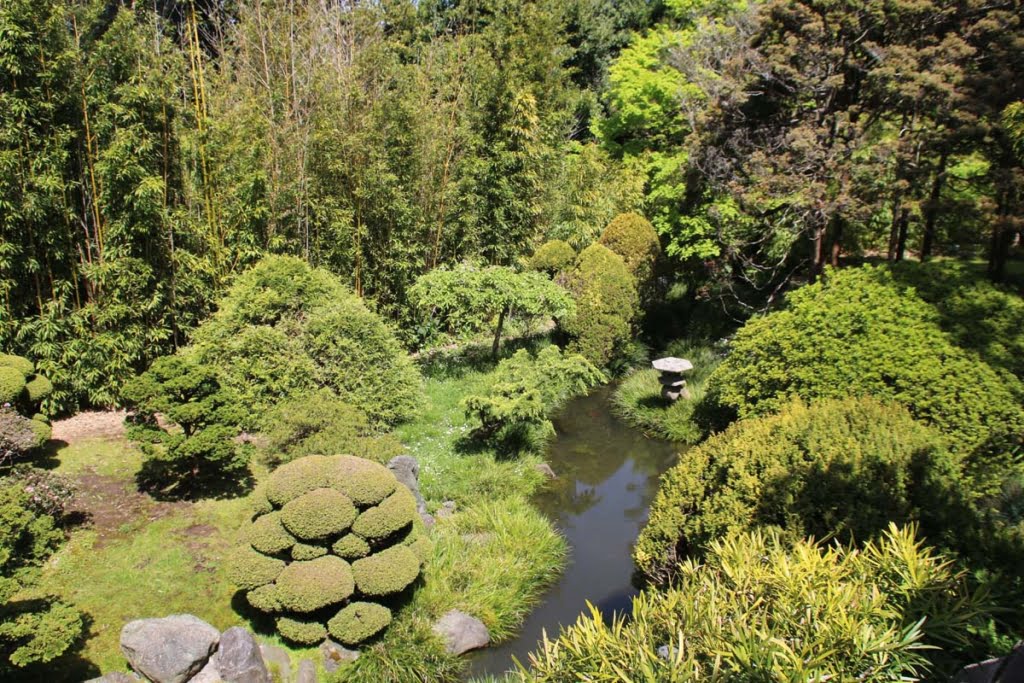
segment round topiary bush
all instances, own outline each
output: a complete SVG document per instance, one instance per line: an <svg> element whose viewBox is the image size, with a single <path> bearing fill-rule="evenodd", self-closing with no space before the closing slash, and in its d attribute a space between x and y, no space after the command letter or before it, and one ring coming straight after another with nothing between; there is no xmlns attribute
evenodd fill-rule
<svg viewBox="0 0 1024 683"><path fill-rule="evenodd" d="M251 607L274 616L279 634L296 644L309 645L324 639L328 634L347 645L355 645L381 632L391 622L391 610L379 601L407 589L419 576L424 559L429 553L430 543L419 524L414 497L385 466L354 456L305 456L277 468L257 497L256 516L247 534L247 543L229 565L233 582L244 591Z"/></svg>
<svg viewBox="0 0 1024 683"><path fill-rule="evenodd" d="M574 269L566 278L566 288L572 293L576 303L576 312L560 321L562 328L571 338L568 351L578 353L599 367L605 367L621 351L622 345L631 338L632 323L638 312L639 300L634 280L622 257L601 244L593 244L581 253Z"/></svg>
<svg viewBox="0 0 1024 683"><path fill-rule="evenodd" d="M0 404L16 404L24 392L26 387L26 379L24 374L17 368L6 366L0 367Z"/></svg>
<svg viewBox="0 0 1024 683"><path fill-rule="evenodd" d="M653 278L656 263L661 253L659 237L652 224L640 214L630 212L617 215L607 226L599 238L599 243L621 256L640 289Z"/></svg>
<svg viewBox="0 0 1024 683"><path fill-rule="evenodd" d="M552 275L565 270L571 266L576 256L576 252L567 242L560 240L550 240L539 247L527 262L530 269L547 272Z"/></svg>
<svg viewBox="0 0 1024 683"><path fill-rule="evenodd" d="M0 367L11 367L19 370L24 377L31 376L35 371L35 367L32 361L24 357L10 354L0 354Z"/></svg>

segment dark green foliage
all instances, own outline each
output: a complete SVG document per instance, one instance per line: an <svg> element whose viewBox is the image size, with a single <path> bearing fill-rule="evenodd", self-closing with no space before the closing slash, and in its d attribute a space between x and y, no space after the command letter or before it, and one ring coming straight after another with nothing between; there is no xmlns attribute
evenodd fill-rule
<svg viewBox="0 0 1024 683"><path fill-rule="evenodd" d="M625 213L617 216L609 223L599 238L599 243L621 256L635 280L638 290L643 291L647 288L654 274L657 261L662 251L658 235L653 226L647 219L637 213Z"/></svg>
<svg viewBox="0 0 1024 683"><path fill-rule="evenodd" d="M911 679L947 680L956 668L981 654L970 649L967 634L991 616L985 594L968 592L964 575L951 561L916 540L913 527L901 530L894 526L860 550L799 540L794 546L769 531L742 532L712 542L704 559L683 561L675 570L677 581L664 591L647 591L634 600L630 618L618 616L609 625L596 609L530 657L531 673L522 680L555 683L572 680L729 681L764 680L796 682L829 679L881 682ZM658 653L660 645L668 646L668 657Z"/></svg>
<svg viewBox="0 0 1024 683"><path fill-rule="evenodd" d="M353 502L343 493L333 488L320 488L309 492L285 504L281 511L281 518L285 528L296 538L306 541L323 539L341 534L349 528L358 514Z"/></svg>
<svg viewBox="0 0 1024 683"><path fill-rule="evenodd" d="M174 496L198 494L205 490L232 489L246 483L248 468L248 451L234 440L248 411L233 393L221 387L216 372L185 353L158 359L149 370L126 385L122 394L133 410L128 419L128 436L139 442L147 457L138 476L144 487ZM161 428L157 415L174 425L173 429Z"/></svg>
<svg viewBox="0 0 1024 683"><path fill-rule="evenodd" d="M430 546L417 520L416 502L409 490L398 483L393 473L378 463L350 456L313 456L302 457L282 465L270 475L266 488L267 505L261 505L247 536L249 545L239 551L228 567L231 577L253 608L274 616L281 636L302 646L325 638L328 625L337 640L354 645L380 632L390 621L390 609L372 603L404 590L418 577Z"/></svg>
<svg viewBox="0 0 1024 683"><path fill-rule="evenodd" d="M414 413L420 393L420 376L386 324L338 280L322 269L311 268L298 258L269 256L239 278L219 303L219 311L193 333L194 348L202 362L216 368L223 385L234 390L251 411L249 423L263 410L286 398L308 397L321 388L328 389L344 402L361 407L373 424L393 424Z"/></svg>
<svg viewBox="0 0 1024 683"><path fill-rule="evenodd" d="M23 596L20 591L30 588L37 569L56 549L64 537L56 518L45 510L53 509L52 501L43 500L35 493L33 480L23 478L0 479L0 673L33 664L49 662L67 651L83 633L83 616L72 607L48 596Z"/></svg>
<svg viewBox="0 0 1024 683"><path fill-rule="evenodd" d="M593 244L581 253L574 269L566 278L566 287L572 294L576 303L576 312L560 321L561 328L572 338L567 350L580 354L599 367L607 366L622 350L632 333L632 324L638 313L639 301L635 282L622 257L600 244Z"/></svg>
<svg viewBox="0 0 1024 683"><path fill-rule="evenodd" d="M400 592L413 582L419 574L420 562L415 553L408 547L401 545L396 545L353 562L352 569L357 588L363 595L377 597Z"/></svg>
<svg viewBox="0 0 1024 683"><path fill-rule="evenodd" d="M528 265L531 269L545 272L552 276L569 268L575 260L577 252L566 242L558 239L546 242L539 247L529 259Z"/></svg>
<svg viewBox="0 0 1024 683"><path fill-rule="evenodd" d="M829 272L823 282L798 289L789 295L787 308L749 321L737 334L728 356L707 381L716 403L743 417L774 413L794 395L807 400L864 393L905 405L914 417L932 425L951 438L957 450L964 454L986 443L993 448L1006 448L1018 443L1024 430L1023 387L1014 377L998 373L977 357L953 345L937 324L935 310L897 282L882 268L867 267Z"/></svg>
<svg viewBox="0 0 1024 683"><path fill-rule="evenodd" d="M742 420L689 452L663 478L647 522L633 551L638 568L652 578L663 579L679 559L700 551L729 530L770 526L781 529L782 536L790 541L809 536L864 542L882 532L891 520L900 524L921 519L926 535L937 540L956 532L942 527L942 488L957 483L961 474L955 460L946 450L940 435L914 420L904 408L868 398L822 400L807 406L799 402L788 404L776 415Z"/></svg>
<svg viewBox="0 0 1024 683"><path fill-rule="evenodd" d="M496 438L501 441L518 436L524 436L524 432L537 432L535 439L542 439L554 431L550 421L551 415L568 400L605 381L604 374L580 354L563 354L556 346L548 346L534 356L524 349L520 349L511 357L501 361L493 375L493 380L485 394L467 396L463 402L466 413L481 420L476 436L486 439Z"/></svg>
<svg viewBox="0 0 1024 683"><path fill-rule="evenodd" d="M354 602L344 608L328 622L327 627L331 635L344 645L356 645L366 640L387 628L391 621L391 611L386 607L375 603L359 602Z"/></svg>

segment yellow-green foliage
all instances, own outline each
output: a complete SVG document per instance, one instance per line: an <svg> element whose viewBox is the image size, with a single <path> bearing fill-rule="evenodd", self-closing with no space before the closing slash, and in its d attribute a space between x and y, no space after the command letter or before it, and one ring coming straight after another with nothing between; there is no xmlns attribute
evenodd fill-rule
<svg viewBox="0 0 1024 683"><path fill-rule="evenodd" d="M281 513L272 511L268 514L264 514L254 521L249 533L249 539L253 548L263 554L272 555L286 551L295 545L295 539L281 523Z"/></svg>
<svg viewBox="0 0 1024 683"><path fill-rule="evenodd" d="M296 543L291 550L291 556L292 560L301 561L315 559L327 555L330 549L321 546L302 543Z"/></svg>
<svg viewBox="0 0 1024 683"><path fill-rule="evenodd" d="M552 275L565 270L571 266L576 256L576 252L567 242L555 239L547 242L540 246L530 258L527 266L532 269L546 272Z"/></svg>
<svg viewBox="0 0 1024 683"><path fill-rule="evenodd" d="M416 514L416 502L410 491L404 487L399 486L394 492L378 505L362 512L352 526L352 531L361 537L369 541L383 539L411 524Z"/></svg>
<svg viewBox="0 0 1024 683"><path fill-rule="evenodd" d="M355 645L375 635L385 629L391 623L391 611L382 605L366 602L353 602L343 609L329 621L327 626L331 635L344 645Z"/></svg>
<svg viewBox="0 0 1024 683"><path fill-rule="evenodd" d="M364 539L352 533L345 535L332 546L332 552L341 557L348 560L358 559L367 556L370 552L370 546Z"/></svg>
<svg viewBox="0 0 1024 683"><path fill-rule="evenodd" d="M609 626L595 609L530 657L532 672L520 672L520 680L542 683L636 681L692 682L763 681L794 683L831 680L876 682L920 679L948 680L947 656L965 643L969 627L983 622L987 606L981 597L968 594L963 575L955 571L951 562L915 541L914 530L892 527L878 540L857 551L834 545L824 546L802 540L792 547L774 533L758 531L736 534L712 543L704 560L689 560L678 566L677 581L665 591L648 591L635 598L630 618L616 617ZM667 656L658 655L658 647L667 646Z"/></svg>
<svg viewBox="0 0 1024 683"><path fill-rule="evenodd" d="M314 645L324 640L327 635L327 630L324 625L316 621L302 620L289 617L280 617L275 621L278 632L285 638L300 645Z"/></svg>
<svg viewBox="0 0 1024 683"><path fill-rule="evenodd" d="M328 622L352 603L373 603L403 590L417 579L430 547L418 518L413 494L398 482L391 471L377 463L345 455L333 456L305 456L282 465L269 476L255 503L257 515L247 535L248 544L229 568L234 583L246 592L249 605L276 618L280 635L298 644L308 644L325 636ZM349 610L343 618L334 619L332 630L343 643L354 644L386 627L387 623L378 624L382 608ZM343 626L357 624L362 613L376 620L372 629L366 623L351 633L338 632Z"/></svg>
<svg viewBox="0 0 1024 683"><path fill-rule="evenodd" d="M600 244L593 244L581 253L574 269L566 278L566 286L573 295L576 305L575 313L561 320L562 329L572 338L567 350L580 354L599 367L605 366L615 357L632 333L632 324L638 312L639 301L635 282L622 257Z"/></svg>
<svg viewBox="0 0 1024 683"><path fill-rule="evenodd" d="M340 456L335 460L335 464L328 471L328 484L342 492L357 505L362 507L376 505L396 490L397 482L392 473L383 465L362 458L350 456Z"/></svg>
<svg viewBox="0 0 1024 683"><path fill-rule="evenodd" d="M340 534L348 529L356 518L358 513L352 501L344 494L334 488L320 488L306 493L284 505L281 512L281 519L286 529L297 538L306 541L323 539Z"/></svg>
<svg viewBox="0 0 1024 683"><path fill-rule="evenodd" d="M420 560L408 546L397 545L356 561L352 565L352 569L358 589L364 595L376 597L399 592L411 584L419 574Z"/></svg>
<svg viewBox="0 0 1024 683"><path fill-rule="evenodd" d="M784 406L780 414L741 421L687 453L664 477L633 554L639 568L650 576L663 579L681 557L699 552L711 541L730 530L767 526L779 527L786 539L835 535L844 540L865 541L884 530L890 521L926 520L929 537L941 530L928 508L939 503L936 487L959 480L957 468L937 433L914 420L904 408L868 397L821 401L809 407L798 401Z"/></svg>
<svg viewBox="0 0 1024 683"><path fill-rule="evenodd" d="M28 399L32 404L37 404L46 399L53 392L53 385L47 378L41 375L36 375L24 385Z"/></svg>
<svg viewBox="0 0 1024 683"><path fill-rule="evenodd" d="M23 377L27 377L31 375L35 372L35 367L32 361L24 357L10 354L0 354L0 367L11 367L16 369L21 373Z"/></svg>
<svg viewBox="0 0 1024 683"><path fill-rule="evenodd" d="M339 604L352 595L354 589L353 570L347 562L335 556L325 556L306 561L294 561L288 564L276 578L277 596L284 609L301 613L309 613L331 605Z"/></svg>
<svg viewBox="0 0 1024 683"><path fill-rule="evenodd" d="M656 263L661 253L659 237L652 224L641 215L631 212L618 215L611 221L600 236L599 243L621 256L637 284L638 289L642 290L653 277Z"/></svg>
<svg viewBox="0 0 1024 683"><path fill-rule="evenodd" d="M229 560L229 565L232 582L242 590L251 590L274 582L285 567L285 563L281 560L257 552L250 547L238 549Z"/></svg>
<svg viewBox="0 0 1024 683"><path fill-rule="evenodd" d="M16 404L25 390L26 384L25 375L18 369L14 367L4 366L0 366L0 404L5 403Z"/></svg>
<svg viewBox="0 0 1024 683"><path fill-rule="evenodd" d="M266 496L270 503L279 507L310 491L327 486L327 475L329 459L325 456L311 455L289 462L276 469L267 484Z"/></svg>

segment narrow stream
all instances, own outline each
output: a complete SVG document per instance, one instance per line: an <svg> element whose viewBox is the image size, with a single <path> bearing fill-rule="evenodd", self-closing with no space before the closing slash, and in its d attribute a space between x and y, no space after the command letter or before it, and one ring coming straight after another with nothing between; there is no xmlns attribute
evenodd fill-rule
<svg viewBox="0 0 1024 683"><path fill-rule="evenodd" d="M628 611L636 591L631 582L634 569L630 551L647 517L649 505L657 491L659 476L672 465L680 446L650 439L610 415L609 387L570 402L555 421L557 436L551 443L547 459L557 476L532 502L563 532L571 548L567 569L527 619L517 638L475 654L471 662L472 675L500 674L513 667L513 656L526 665L529 652L535 650L545 629L550 639L558 635L561 626L571 625L586 608L586 600L598 607L606 617L615 612Z"/></svg>

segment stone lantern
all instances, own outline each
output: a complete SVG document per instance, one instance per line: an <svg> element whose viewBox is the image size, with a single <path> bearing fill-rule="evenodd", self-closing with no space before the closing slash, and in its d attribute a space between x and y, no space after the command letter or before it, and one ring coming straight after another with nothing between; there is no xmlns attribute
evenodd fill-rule
<svg viewBox="0 0 1024 683"><path fill-rule="evenodd" d="M659 379L662 389L661 394L664 399L675 402L681 396L689 400L690 395L686 387L686 380L683 375L693 369L692 363L686 359L671 357L657 359L652 362L652 367L661 373Z"/></svg>

